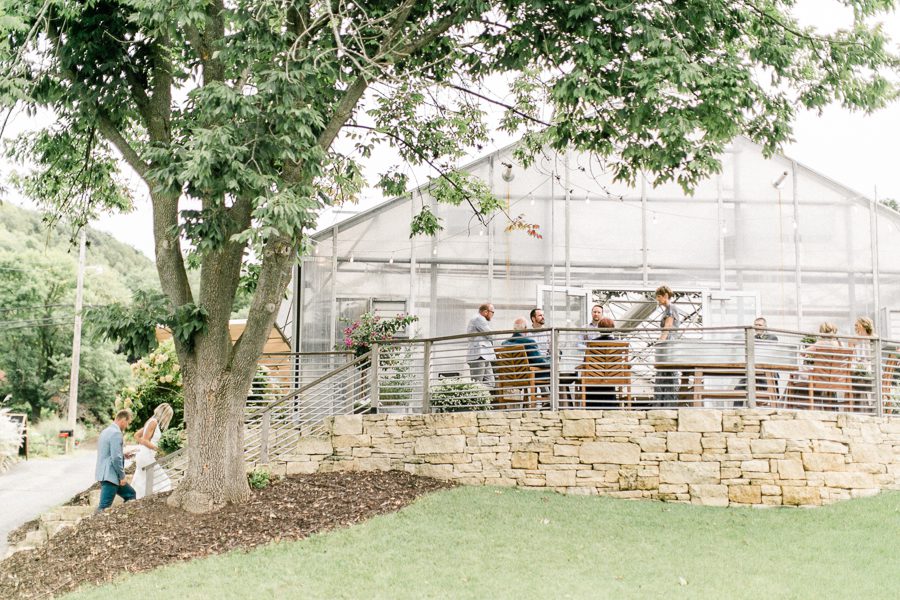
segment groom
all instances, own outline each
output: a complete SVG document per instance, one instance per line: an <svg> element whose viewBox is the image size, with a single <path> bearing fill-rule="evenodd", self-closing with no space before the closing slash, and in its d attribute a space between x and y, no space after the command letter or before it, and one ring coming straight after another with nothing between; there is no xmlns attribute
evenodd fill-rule
<svg viewBox="0 0 900 600"><path fill-rule="evenodd" d="M96 470L96 478L101 484L100 502L97 509L98 513L112 505L116 495L121 496L125 502L135 499L136 495L135 490L126 483L124 468L123 433L133 418L129 410L120 410L116 415L114 422L103 431L99 437Z"/></svg>

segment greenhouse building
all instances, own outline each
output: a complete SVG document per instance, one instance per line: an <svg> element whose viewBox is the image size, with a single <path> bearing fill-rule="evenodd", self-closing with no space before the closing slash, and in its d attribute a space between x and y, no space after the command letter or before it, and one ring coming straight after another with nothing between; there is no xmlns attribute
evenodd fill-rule
<svg viewBox="0 0 900 600"><path fill-rule="evenodd" d="M824 320L838 324L841 333L851 333L856 316L872 317L881 336L900 340L900 214L782 155L766 158L758 145L739 137L720 158L723 168L688 195L676 184L651 185L646 179L633 186L614 182L609 168L588 154L545 152L526 168L514 159L515 144L479 159L462 169L484 180L505 203L507 214L539 225L540 238L520 229L508 230L509 218L500 214L485 226L467 206L436 205L426 186L346 219L313 235L313 251L301 261L295 279L288 329L295 351L318 352L334 349L347 322L370 310L383 315L410 313L419 317L414 333L418 338L461 334L481 303L495 304L494 330L511 329L514 321L536 307L544 309L547 327L581 327L588 321L592 304L601 304L619 327L634 327L659 320L653 292L662 283L672 288L683 312L694 325L749 325L761 314L772 327L811 332ZM410 220L425 204L441 219L442 230L434 237L409 237Z"/></svg>

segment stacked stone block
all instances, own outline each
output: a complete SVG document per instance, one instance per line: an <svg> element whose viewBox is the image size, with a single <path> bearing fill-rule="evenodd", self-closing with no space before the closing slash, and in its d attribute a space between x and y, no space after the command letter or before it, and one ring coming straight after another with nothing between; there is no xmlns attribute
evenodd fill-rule
<svg viewBox="0 0 900 600"><path fill-rule="evenodd" d="M900 418L801 411L684 409L638 411L470 412L406 416L389 415L341 416L332 419L327 437L303 439L283 466L287 473L357 470L400 470L470 485L496 485L547 488L570 494L598 494L626 498L646 498L714 506L812 506L876 493L882 489L900 487Z"/></svg>

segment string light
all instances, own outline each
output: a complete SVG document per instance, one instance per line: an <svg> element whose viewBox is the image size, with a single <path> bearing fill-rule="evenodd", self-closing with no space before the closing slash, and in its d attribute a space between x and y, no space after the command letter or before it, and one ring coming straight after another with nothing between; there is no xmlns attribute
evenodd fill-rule
<svg viewBox="0 0 900 600"><path fill-rule="evenodd" d="M350 255L349 259L349 263L354 263L354 256L352 255Z"/></svg>
<svg viewBox="0 0 900 600"><path fill-rule="evenodd" d="M585 197L585 204L588 205L589 205L591 201L590 198L589 194L586 194Z"/></svg>
<svg viewBox="0 0 900 600"><path fill-rule="evenodd" d="M432 250L432 255L435 256L437 255L437 247L435 246Z"/></svg>
<svg viewBox="0 0 900 600"><path fill-rule="evenodd" d="M653 213L652 214L652 224L657 224L657 216L655 212Z"/></svg>
<svg viewBox="0 0 900 600"><path fill-rule="evenodd" d="M533 196L530 196L530 203L529 201L530 206L534 206L535 204L535 200Z"/></svg>
<svg viewBox="0 0 900 600"><path fill-rule="evenodd" d="M394 258L393 254L392 254L389 260L389 264L394 264Z"/></svg>

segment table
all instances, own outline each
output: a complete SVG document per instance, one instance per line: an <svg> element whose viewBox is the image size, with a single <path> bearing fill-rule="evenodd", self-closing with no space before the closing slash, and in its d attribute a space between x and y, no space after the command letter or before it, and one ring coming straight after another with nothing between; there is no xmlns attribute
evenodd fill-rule
<svg viewBox="0 0 900 600"><path fill-rule="evenodd" d="M693 406L702 406L702 399L724 399L747 398L747 391L731 390L713 391L704 389L704 376L734 377L746 378L747 362L704 363L684 362L656 363L655 368L660 371L680 371L683 376L693 376L691 387L691 400ZM800 370L797 364L755 363L757 394L757 404L774 404L779 397L778 388L778 374L782 372L792 372ZM758 388L761 380L763 389Z"/></svg>

